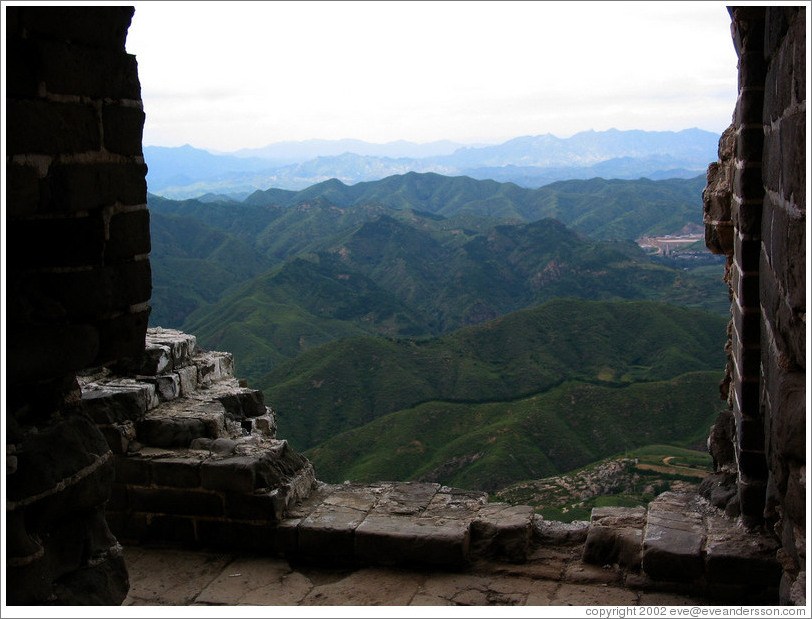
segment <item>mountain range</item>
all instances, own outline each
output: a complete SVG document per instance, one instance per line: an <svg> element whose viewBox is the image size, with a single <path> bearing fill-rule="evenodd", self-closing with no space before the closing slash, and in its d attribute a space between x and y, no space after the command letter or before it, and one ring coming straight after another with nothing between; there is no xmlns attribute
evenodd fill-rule
<svg viewBox="0 0 812 619"><path fill-rule="evenodd" d="M535 191L489 181L413 173L349 187L331 180L298 193L278 189L255 193L244 201L174 201L150 195L153 239L153 325L185 329L198 335L206 346L234 351L244 376L251 379L304 351L337 338L374 334L388 336L434 336L561 296L595 299L656 299L724 314L728 309L720 268L706 251L708 267L697 269L651 257L631 239L642 234L676 232L700 218L700 179L657 181L566 181Z"/></svg>
<svg viewBox="0 0 812 619"><path fill-rule="evenodd" d="M147 180L150 192L167 198L184 199L212 193L239 200L257 190L272 187L296 190L333 178L352 184L410 172L434 172L445 175L462 175L477 179L491 179L534 188L559 180L584 179L596 177L629 179L648 178L652 180L693 177L703 173L709 162L715 161L719 135L697 129L687 129L679 132L623 131L612 129L605 131L585 131L564 139L549 134L518 137L497 145L464 145L447 141L418 144L404 141L376 144L355 140L311 140L300 142L282 142L255 149L244 149L231 153L213 153L186 145L181 147L146 146L143 150L148 169Z"/></svg>
<svg viewBox="0 0 812 619"><path fill-rule="evenodd" d="M179 201L150 194L153 281L152 324L194 332L203 348L234 352L238 374L260 389L278 413L279 435L312 459L323 480L418 479L492 491L518 481L555 475L651 442L698 448L721 406L718 390L729 306L721 259L696 249L674 257L653 256L634 241L642 235L674 234L700 228L703 178L652 180L564 180L536 189L468 177L410 172L350 186L334 178L298 191L275 188L255 191L241 200L215 195Z"/></svg>
<svg viewBox="0 0 812 619"><path fill-rule="evenodd" d="M551 476L628 449L658 442L674 442L687 446L700 444L720 409L717 385L724 357L725 319L705 312L644 301L591 301L558 299L430 340L365 338L337 341L305 353L275 369L261 379L279 416L279 432L311 459L323 480L424 479L455 486L492 491L515 481Z"/></svg>

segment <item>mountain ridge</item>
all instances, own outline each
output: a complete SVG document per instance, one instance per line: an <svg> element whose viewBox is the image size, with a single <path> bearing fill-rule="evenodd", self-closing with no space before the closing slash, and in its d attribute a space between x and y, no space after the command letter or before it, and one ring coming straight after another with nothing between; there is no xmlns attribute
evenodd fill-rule
<svg viewBox="0 0 812 619"><path fill-rule="evenodd" d="M274 187L298 190L333 177L350 184L413 171L470 176L483 179L498 172L501 181L511 181L524 186L537 187L548 182L597 174L620 178L665 177L683 177L702 173L717 156L718 134L693 128L680 131L584 131L567 138L558 138L550 134L517 137L497 145L462 145L442 140L422 145L404 141L376 145L356 140L333 141L317 140L271 144L259 149L244 149L235 153L215 155L196 148L195 161L201 162L198 169L183 159L191 147L172 148L144 146L144 156L148 166L147 179L151 192L172 198L188 198L210 193L230 194ZM212 170L211 157L223 159L219 169ZM257 157L257 153L272 154L272 159ZM353 148L372 154L357 153L347 148ZM170 160L173 151L178 161ZM523 168L514 172L509 166Z"/></svg>

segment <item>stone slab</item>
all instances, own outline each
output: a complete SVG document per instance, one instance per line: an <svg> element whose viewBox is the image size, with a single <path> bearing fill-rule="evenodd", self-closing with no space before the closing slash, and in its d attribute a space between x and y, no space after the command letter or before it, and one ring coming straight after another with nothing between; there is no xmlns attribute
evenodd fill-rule
<svg viewBox="0 0 812 619"><path fill-rule="evenodd" d="M339 486L333 490L330 494L323 498L322 503L328 505L351 508L361 511L368 512L372 509L386 492L391 488L391 484L363 484L347 483Z"/></svg>
<svg viewBox="0 0 812 619"><path fill-rule="evenodd" d="M199 604L222 605L264 605L273 606L298 604L313 589L313 584L306 578L294 572L286 560L263 557L240 557L226 565L222 572L204 588L195 600Z"/></svg>
<svg viewBox="0 0 812 619"><path fill-rule="evenodd" d="M592 584L577 584L563 583L552 595L549 604L555 606L637 606L637 596L636 592L624 589Z"/></svg>
<svg viewBox="0 0 812 619"><path fill-rule="evenodd" d="M516 562L524 562L529 555L533 533L534 511L531 506L517 506L501 503L491 503L483 506L477 511L471 523L471 543L472 553L478 556L496 557Z"/></svg>
<svg viewBox="0 0 812 619"><path fill-rule="evenodd" d="M701 554L704 541L704 533L698 526L692 530L685 530L654 523L650 521L647 525L642 548L642 569L652 578L656 580L691 581L701 578L704 572L704 567Z"/></svg>
<svg viewBox="0 0 812 619"><path fill-rule="evenodd" d="M123 379L121 380L85 384L82 388L82 404L96 424L111 424L129 421L138 421L144 418L148 411L158 405L158 399L156 394L155 385Z"/></svg>
<svg viewBox="0 0 812 619"><path fill-rule="evenodd" d="M590 520L591 525L599 524L605 526L638 527L642 529L645 524L647 511L645 507L641 506L637 507L626 507L606 506L592 509Z"/></svg>
<svg viewBox="0 0 812 619"><path fill-rule="evenodd" d="M481 509L487 505L487 492L470 491L443 486L434 495L426 508L425 514L440 518L464 519L469 520L477 516Z"/></svg>
<svg viewBox="0 0 812 619"><path fill-rule="evenodd" d="M417 574L406 574L372 568L366 568L353 573L335 582L317 586L303 599L300 605L337 606L407 606L417 593L421 577Z"/></svg>
<svg viewBox="0 0 812 619"><path fill-rule="evenodd" d="M124 552L131 584L128 596L124 604L146 603L168 605L185 605L193 602L203 588L202 583L210 582L219 575L231 560L231 556L189 551L168 553L165 549L151 548L127 547Z"/></svg>
<svg viewBox="0 0 812 619"><path fill-rule="evenodd" d="M706 546L705 566L708 583L736 584L763 587L778 587L781 577L781 568L776 555L780 543L773 537L746 531L738 526L736 521L725 521L720 518L712 520L709 524Z"/></svg>
<svg viewBox="0 0 812 619"><path fill-rule="evenodd" d="M392 484L388 491L382 496L375 508L376 512L380 514L403 515L414 515L422 513L428 506L440 488L440 484L430 483L406 482L398 482Z"/></svg>
<svg viewBox="0 0 812 619"><path fill-rule="evenodd" d="M347 507L332 505L321 505L314 512L302 519L297 528L297 541L296 554L304 556L323 563L336 564L352 564L355 560L355 532L366 516L367 512Z"/></svg>
<svg viewBox="0 0 812 619"><path fill-rule="evenodd" d="M458 520L404 515L396 516L374 511L355 529L355 553L360 561L380 565L396 565L409 564L459 566L465 564L469 559L470 527L469 522Z"/></svg>

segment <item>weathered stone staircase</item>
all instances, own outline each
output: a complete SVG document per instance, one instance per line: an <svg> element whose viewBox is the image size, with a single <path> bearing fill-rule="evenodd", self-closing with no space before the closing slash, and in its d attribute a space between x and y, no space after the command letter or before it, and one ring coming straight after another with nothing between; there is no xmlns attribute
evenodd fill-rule
<svg viewBox="0 0 812 619"><path fill-rule="evenodd" d="M665 493L647 508L595 508L590 522L568 524L545 521L531 507L489 502L485 493L446 487L435 483L395 482L327 484L318 481L310 462L277 437L275 412L265 405L262 393L234 378L231 354L199 350L195 337L175 330L149 329L143 357L109 369L85 372L81 379L83 405L106 436L116 461L116 480L106 513L110 527L122 543L169 543L282 555L296 561L335 565L420 565L459 570L476 561L522 563L530 560L541 544L582 543L583 561L621 571L628 587L683 591L710 598L756 603L775 600L780 574L774 538L745 531L698 495Z"/></svg>

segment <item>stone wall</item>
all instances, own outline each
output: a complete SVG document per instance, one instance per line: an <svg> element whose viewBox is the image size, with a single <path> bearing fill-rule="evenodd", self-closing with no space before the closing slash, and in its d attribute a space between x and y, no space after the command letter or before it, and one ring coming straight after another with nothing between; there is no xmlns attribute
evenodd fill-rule
<svg viewBox="0 0 812 619"><path fill-rule="evenodd" d="M149 216L146 205L146 170L140 145L144 120L136 60L124 50L133 7L58 7L4 6L7 47L6 103L7 348L6 437L7 592L9 604L119 604L127 594L128 578L120 547L106 525L103 507L110 496L114 467L108 444L95 423L76 406L81 394L75 375L78 369L109 363L138 354L144 347L151 291Z"/></svg>
<svg viewBox="0 0 812 619"><path fill-rule="evenodd" d="M783 545L779 554L784 570L781 588L781 602L799 601L805 587L806 459L806 331L805 327L806 251L806 100L806 7L730 7L733 40L739 59L739 94L731 126L720 139L719 162L710 166L704 200L707 245L713 252L727 255L726 280L730 286L732 319L729 327L728 364L722 391L731 408L720 416L708 441L717 468L716 485L733 480L734 492L722 492L708 484L706 488L730 514L739 514L745 527L772 530Z"/></svg>

